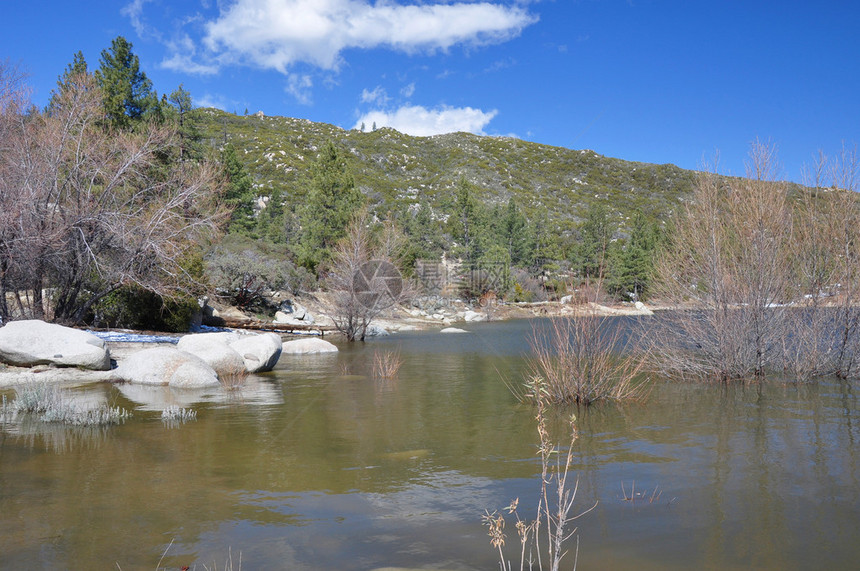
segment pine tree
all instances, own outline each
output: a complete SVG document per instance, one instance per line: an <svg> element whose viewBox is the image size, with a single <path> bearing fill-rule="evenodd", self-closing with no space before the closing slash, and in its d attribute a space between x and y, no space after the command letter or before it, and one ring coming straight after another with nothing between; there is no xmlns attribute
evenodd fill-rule
<svg viewBox="0 0 860 571"><path fill-rule="evenodd" d="M643 299L647 297L654 265L654 254L659 243L660 231L658 226L653 223L649 223L641 213L637 213L634 219L629 238L623 248L612 256L607 286L610 292L623 297L631 297L635 299Z"/></svg>
<svg viewBox="0 0 860 571"><path fill-rule="evenodd" d="M320 263L330 259L333 246L344 236L346 228L356 211L363 205L364 197L355 186L354 181L348 170L345 160L341 157L334 145L329 141L323 147L313 169L313 180L305 204L300 212L301 232L299 248L299 256L300 264L315 272Z"/></svg>
<svg viewBox="0 0 860 571"><path fill-rule="evenodd" d="M440 224L432 218L432 210L428 203L422 199L413 211L407 211L403 216L403 224L404 232L409 238L407 243L408 251L405 257L410 264L416 260L423 260L438 259L444 250L445 241L442 236Z"/></svg>
<svg viewBox="0 0 860 571"><path fill-rule="evenodd" d="M132 44L123 37L119 36L112 41L111 48L101 51L100 66L95 73L99 85L104 92L104 111L108 123L117 128L129 128L136 122L150 115L156 115L160 112L158 98L147 75L140 70L139 57L132 52Z"/></svg>
<svg viewBox="0 0 860 571"><path fill-rule="evenodd" d="M228 233L236 233L244 235L250 235L255 227L253 181L240 161L233 146L229 144L221 152L221 161L224 175L227 180L227 186L225 194L225 201L228 207L233 209L228 228Z"/></svg>
<svg viewBox="0 0 860 571"><path fill-rule="evenodd" d="M455 201L456 223L454 236L461 244L464 256L470 267L474 266L478 261L483 251L481 220L479 205L473 196L471 184L466 179L461 177L456 188Z"/></svg>
<svg viewBox="0 0 860 571"><path fill-rule="evenodd" d="M192 114L193 106L191 94L181 85L169 95L165 107L176 120L180 142L180 159L198 159L201 155L200 142L201 138L199 130Z"/></svg>
<svg viewBox="0 0 860 571"><path fill-rule="evenodd" d="M528 221L518 207L513 197L510 197L507 207L502 219L502 238L512 264L518 266L528 262Z"/></svg>
<svg viewBox="0 0 860 571"><path fill-rule="evenodd" d="M82 52L79 51L73 55L73 61L67 66L62 75L58 78L57 87L52 93L47 108L49 112L57 103L62 93L67 87L70 81L73 81L76 77L88 74L88 66L86 61Z"/></svg>
<svg viewBox="0 0 860 571"><path fill-rule="evenodd" d="M585 278L601 276L606 268L609 244L613 233L610 223L608 210L603 204L594 203L589 206L585 220L580 228L580 243L576 249L574 263L581 276Z"/></svg>

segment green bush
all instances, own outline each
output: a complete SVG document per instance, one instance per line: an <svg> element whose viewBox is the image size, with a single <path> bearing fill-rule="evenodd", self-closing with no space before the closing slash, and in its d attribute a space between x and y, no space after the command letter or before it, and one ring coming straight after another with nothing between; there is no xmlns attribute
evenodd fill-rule
<svg viewBox="0 0 860 571"><path fill-rule="evenodd" d="M190 296L184 296L173 299L166 299L152 292L136 286L126 286L115 291L98 302L93 308L88 321L97 327L122 328L153 331L176 332L185 332L189 330L191 321L199 306L196 299Z"/></svg>
<svg viewBox="0 0 860 571"><path fill-rule="evenodd" d="M316 286L314 278L305 268L296 266L290 259L284 247L253 240L237 235L228 235L221 243L207 254L205 262L210 280L219 295L235 306L253 310L265 310L265 295L274 290L287 290L293 293L311 290Z"/></svg>

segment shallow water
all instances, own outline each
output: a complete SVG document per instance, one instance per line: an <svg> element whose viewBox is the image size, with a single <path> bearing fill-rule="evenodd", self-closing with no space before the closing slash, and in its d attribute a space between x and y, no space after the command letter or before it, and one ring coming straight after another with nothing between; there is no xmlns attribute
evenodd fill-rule
<svg viewBox="0 0 860 571"><path fill-rule="evenodd" d="M234 568L255 569L371 569L389 567L436 569L497 569L496 556L480 520L485 509L501 508L518 496L523 516L534 513L539 487L534 410L517 402L506 384L522 381L530 323L514 322L469 325L472 334L407 333L346 347L337 355L284 356L274 373L252 377L241 391L184 392L98 385L76 389L83 398L133 409L134 417L123 425L101 430L63 428L32 421L8 424L0 432L0 568L154 569L165 551L162 567L224 567L232 551ZM581 410L574 468L580 479L576 510L597 507L579 520L579 569L810 569L855 567L860 551L860 463L855 442L860 436L857 399L852 385L833 381L814 386L721 387L658 382L645 403ZM399 348L404 364L395 380L372 379L369 368L374 350ZM184 424L163 424L159 411L170 404L197 409L198 419ZM515 529L508 525L510 557L515 559Z"/></svg>

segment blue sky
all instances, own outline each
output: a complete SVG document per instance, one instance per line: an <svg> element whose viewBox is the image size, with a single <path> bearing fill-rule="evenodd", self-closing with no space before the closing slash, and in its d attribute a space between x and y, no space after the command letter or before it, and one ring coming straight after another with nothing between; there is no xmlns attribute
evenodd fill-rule
<svg viewBox="0 0 860 571"><path fill-rule="evenodd" d="M101 52L118 34L128 38L158 93L168 93L182 83L197 103L233 111L300 117L348 128L375 123L417 135L463 130L480 134L509 136L631 160L698 168L719 153L719 172L742 175L749 144L757 137L777 145L784 178L801 181L801 169L819 149L831 155L860 141L860 6L856 2L592 0L451 1L425 0L144 0L75 2L3 0L0 24L0 56L21 64L29 71L34 103L44 106L58 76L80 49L93 70Z"/></svg>

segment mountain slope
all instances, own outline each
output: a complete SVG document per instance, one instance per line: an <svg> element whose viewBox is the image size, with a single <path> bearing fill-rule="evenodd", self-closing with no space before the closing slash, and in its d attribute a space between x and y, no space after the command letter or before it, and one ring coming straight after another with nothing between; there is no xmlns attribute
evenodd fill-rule
<svg viewBox="0 0 860 571"><path fill-rule="evenodd" d="M558 228L567 231L580 221L589 205L596 201L604 202L622 226L636 210L663 220L692 189L696 174L671 165L654 165L604 157L588 150L573 150L506 138L457 133L426 137L414 137L386 128L371 132L348 131L332 125L301 119L257 115L239 116L212 109L200 109L197 113L201 134L214 147L231 141L255 181L259 194L267 195L278 187L289 202L300 203L311 180L310 168L320 147L329 140L344 153L357 185L377 209L384 211L425 200L434 208L451 201L456 182L463 177L475 186L476 195L487 204L506 202L512 196L529 217L545 210Z"/></svg>

